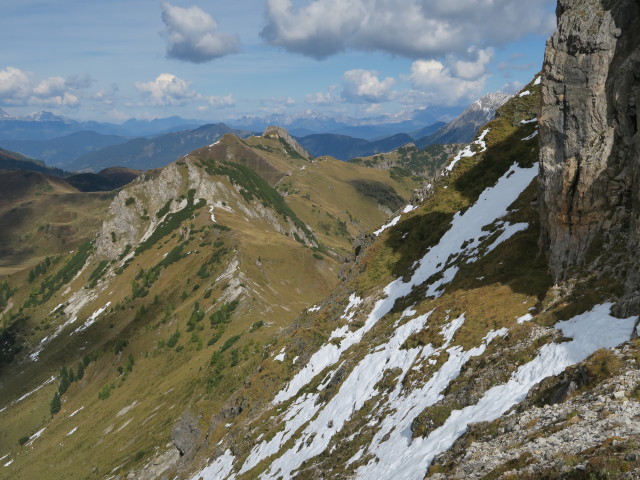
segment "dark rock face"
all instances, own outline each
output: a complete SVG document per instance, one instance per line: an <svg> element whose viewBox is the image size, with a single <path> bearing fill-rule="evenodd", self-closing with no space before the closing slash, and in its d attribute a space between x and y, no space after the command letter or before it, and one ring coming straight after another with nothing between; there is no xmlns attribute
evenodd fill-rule
<svg viewBox="0 0 640 480"><path fill-rule="evenodd" d="M588 256L616 245L636 251L640 243L640 139L636 106L640 104L640 3L636 0L558 0L558 29L547 42L542 81L542 106L539 120L541 141L540 188L542 227L542 243L548 248L550 266L557 281L566 278L572 266L584 263ZM640 283L639 269L627 265L627 293L637 290ZM640 303L627 298L625 310L634 310Z"/></svg>
<svg viewBox="0 0 640 480"><path fill-rule="evenodd" d="M187 411L183 413L183 415L173 428L171 435L172 441L177 450L180 452L180 456L190 456L190 454L194 452L198 438L200 435L200 431L198 427L198 420L193 414Z"/></svg>

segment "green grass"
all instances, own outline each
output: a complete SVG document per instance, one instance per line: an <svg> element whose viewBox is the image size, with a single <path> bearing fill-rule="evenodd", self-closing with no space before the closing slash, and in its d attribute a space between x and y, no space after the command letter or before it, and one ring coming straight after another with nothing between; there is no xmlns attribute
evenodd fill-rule
<svg viewBox="0 0 640 480"><path fill-rule="evenodd" d="M200 161L209 175L222 175L227 176L232 183L240 187L240 192L243 196L246 202L250 202L255 198L259 200L266 206L270 207L283 217L292 221L296 227L303 231L306 237L317 244L317 240L313 234L284 200L281 195L262 178L250 168L242 164L225 161L218 162L208 159L200 159Z"/></svg>

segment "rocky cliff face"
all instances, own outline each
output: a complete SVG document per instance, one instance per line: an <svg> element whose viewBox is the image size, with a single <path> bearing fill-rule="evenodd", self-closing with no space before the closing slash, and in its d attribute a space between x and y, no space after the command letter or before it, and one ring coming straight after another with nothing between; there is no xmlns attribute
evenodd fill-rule
<svg viewBox="0 0 640 480"><path fill-rule="evenodd" d="M621 261L629 257L627 249L637 247L640 239L640 139L636 106L640 101L640 4L635 0L558 0L558 29L548 41L543 70L541 115L539 119L541 143L540 199L542 222L542 242L549 248L550 266L557 281L570 277L572 267L597 257L603 252L622 251ZM627 274L620 267L617 272L627 279L627 292L633 292L640 283L640 275L631 273L634 269Z"/></svg>

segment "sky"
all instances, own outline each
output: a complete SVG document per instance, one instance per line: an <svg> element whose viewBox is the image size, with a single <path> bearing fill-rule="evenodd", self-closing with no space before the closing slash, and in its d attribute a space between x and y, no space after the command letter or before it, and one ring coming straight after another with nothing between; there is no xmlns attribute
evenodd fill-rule
<svg viewBox="0 0 640 480"><path fill-rule="evenodd" d="M488 92L517 90L531 80L542 67L545 41L555 28L554 0L279 0L25 0L0 2L0 107L13 116L45 110L79 120L122 122L132 117L149 119L174 116L212 121L227 121L278 114L300 115L310 111L336 118L365 118L383 115L402 119L424 109L467 105Z"/></svg>

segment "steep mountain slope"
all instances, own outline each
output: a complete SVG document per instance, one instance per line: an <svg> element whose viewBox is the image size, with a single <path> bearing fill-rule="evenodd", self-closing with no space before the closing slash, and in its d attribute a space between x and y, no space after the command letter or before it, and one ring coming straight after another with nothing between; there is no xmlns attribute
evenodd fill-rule
<svg viewBox="0 0 640 480"><path fill-rule="evenodd" d="M500 92L487 94L483 97L472 104L467 108L456 118L435 132L419 136L414 135L416 145L421 148L431 144L447 144L466 143L472 140L479 128L493 118L498 108L504 104L511 96Z"/></svg>
<svg viewBox="0 0 640 480"><path fill-rule="evenodd" d="M389 152L362 158L353 158L350 162L376 168L390 169L395 177L399 177L411 175L415 175L425 177L430 177L447 162L447 160L457 153L462 146L461 144L432 144L422 149L417 148L414 144L408 144Z"/></svg>
<svg viewBox="0 0 640 480"><path fill-rule="evenodd" d="M169 133L151 139L143 138L138 138L116 145L104 148L68 161L62 165L65 169L75 171L96 171L113 166L122 166L133 169L145 170L166 165L176 158L184 155L195 149L214 142L226 133L244 133L231 129L223 124L213 124L199 127L195 129Z"/></svg>
<svg viewBox="0 0 640 480"><path fill-rule="evenodd" d="M536 124L525 122L536 116L539 87L529 86L536 94L520 97L501 108L498 119L486 126L479 140L452 159L419 207L410 207L369 238L369 247L360 251L344 283L306 316L277 345L282 361L291 367L281 387L273 388L273 374L258 373L234 398L255 398L251 390L272 391L271 398L256 399L230 420L232 426L203 442L203 452L215 452L216 460L192 478L363 478L422 478L435 454L447 449L472 420L495 418L519 401L536 381L533 377L498 406L490 395L490 386L503 386L518 375L518 366L548 362L549 369L537 369L538 380L567 365L546 361L544 344L551 353L566 347L552 342L561 335L550 326L560 317L558 306L545 297L552 287L543 259L534 252L539 232L536 209L530 205L536 194L537 155ZM476 377L455 380L466 365L473 363ZM505 356L500 367L486 359L497 352ZM475 412L455 421L455 411L466 407ZM619 337L630 334L633 322L622 322ZM437 414L436 425L428 421L433 409ZM494 404L494 410L484 410L484 403Z"/></svg>
<svg viewBox="0 0 640 480"><path fill-rule="evenodd" d="M81 193L64 179L33 171L15 170L13 171L0 171L0 275L5 275L14 271L29 268L46 257L67 252L92 238L101 222L112 196L110 193Z"/></svg>
<svg viewBox="0 0 640 480"><path fill-rule="evenodd" d="M40 159L54 166L70 163L74 159L85 154L110 146L126 142L127 138L114 135L104 135L91 131L81 131L60 137L44 140L6 140L0 141L0 145L12 150L17 151L29 156Z"/></svg>
<svg viewBox="0 0 640 480"><path fill-rule="evenodd" d="M275 351L278 336L306 309L327 295L337 282L342 256L360 229L371 230L388 216L378 207L378 195L367 195L348 183L355 180L397 187L401 206L405 204L412 190L389 178L388 172L350 165L341 176L336 159L312 160L282 129L268 129L263 136L244 140L228 134L212 146L197 150L162 169L147 172L115 195L96 238L76 250L44 259L31 269L14 274L0 286L4 326L0 335L3 387L0 393L0 418L6 429L0 437L0 451L8 464L1 472L16 478L102 478L139 468L152 457L156 463L147 478L157 478L157 470L175 469L183 453L182 461L192 457L198 434L206 422L201 413L228 415L222 405ZM315 233L305 219L309 215L309 224L325 221L331 228ZM173 439L175 446L157 462L155 455ZM344 200L355 200L351 219L345 209ZM284 366L276 364L268 368L276 377ZM273 186L288 190L282 198ZM365 213L358 219L356 208ZM242 403L231 410L242 411Z"/></svg>

